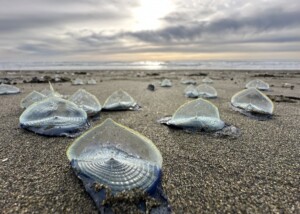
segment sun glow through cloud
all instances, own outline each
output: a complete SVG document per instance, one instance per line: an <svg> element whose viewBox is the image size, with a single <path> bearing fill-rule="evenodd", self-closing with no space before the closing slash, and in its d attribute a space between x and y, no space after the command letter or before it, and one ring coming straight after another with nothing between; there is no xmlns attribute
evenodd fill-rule
<svg viewBox="0 0 300 214"><path fill-rule="evenodd" d="M140 0L140 3L138 7L133 10L133 15L135 22L133 26L133 30L150 30L159 28L162 24L161 18L162 18L172 11L173 7L173 4L171 0Z"/></svg>
<svg viewBox="0 0 300 214"><path fill-rule="evenodd" d="M299 60L300 52L300 0L294 0L261 0L246 0L242 1L230 0L134 0L107 1L91 0L86 1L68 0L25 0L16 5L14 1L2 1L0 9L0 61L82 61L113 61L118 60L122 61L205 60Z"/></svg>

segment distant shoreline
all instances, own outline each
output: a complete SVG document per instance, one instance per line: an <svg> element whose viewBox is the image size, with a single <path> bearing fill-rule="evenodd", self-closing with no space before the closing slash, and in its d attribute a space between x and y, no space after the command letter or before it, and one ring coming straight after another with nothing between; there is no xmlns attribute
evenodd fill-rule
<svg viewBox="0 0 300 214"><path fill-rule="evenodd" d="M83 69L81 68L75 69L71 68L73 69L36 69L38 70L32 69L0 69L0 72L52 72L78 72L82 71L87 72L128 72L132 71L137 72L145 71L143 72L185 72L183 71L190 72L202 72L209 71L224 72L228 71L239 72L279 72L287 73L286 72L296 73L300 72L300 68L298 69L233 69L235 68L229 69Z"/></svg>
<svg viewBox="0 0 300 214"><path fill-rule="evenodd" d="M300 70L300 61L172 61L168 62L158 61L152 61L140 62L135 62L0 62L0 70L11 71L57 71L61 70L66 71L73 70L100 71L104 70L117 71L130 71L134 70L165 71L190 70L206 70L213 71L211 70L224 71L228 70L247 71L259 71L284 70L291 71Z"/></svg>

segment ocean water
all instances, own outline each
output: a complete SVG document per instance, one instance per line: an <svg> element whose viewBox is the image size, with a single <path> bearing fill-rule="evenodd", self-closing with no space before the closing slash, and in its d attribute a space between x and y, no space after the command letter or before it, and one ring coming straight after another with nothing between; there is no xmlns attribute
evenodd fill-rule
<svg viewBox="0 0 300 214"><path fill-rule="evenodd" d="M0 70L214 70L281 70L300 70L300 61L165 61L151 61L129 62L120 62L116 61L114 62L0 62Z"/></svg>

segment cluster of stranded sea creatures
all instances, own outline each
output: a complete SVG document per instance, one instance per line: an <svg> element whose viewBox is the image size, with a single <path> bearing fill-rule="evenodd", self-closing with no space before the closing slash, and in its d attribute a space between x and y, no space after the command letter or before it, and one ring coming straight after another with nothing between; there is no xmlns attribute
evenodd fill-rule
<svg viewBox="0 0 300 214"><path fill-rule="evenodd" d="M133 202L140 211L152 213L171 213L171 208L161 186L162 164L162 157L160 152L151 140L131 129L108 119L99 125L86 132L76 139L67 150L67 156L76 174L82 181L87 191L91 195L101 213L109 213L115 211L110 203L105 203L125 192L131 192L137 199ZM45 89L40 92L34 91L27 95L21 102L21 107L25 109L19 119L21 127L39 134L50 136L65 136L72 137L77 136L84 130L89 128L88 118L97 115L102 110L136 110L140 108L136 101L126 92L122 90L117 91L107 98L103 107L95 96L85 90L80 89L67 99L62 95L55 91L50 83L50 89ZM189 84L183 93L188 97L197 98L184 104L170 117L163 118L158 121L169 126L174 126L190 131L205 131L214 133L218 135L238 135L239 132L237 128L224 122L220 118L218 108L206 99L217 97L217 92L210 84L214 82L208 77L203 80L203 84L196 87L194 80L183 80L182 84ZM252 80L246 85L246 89L235 94L231 99L232 108L244 114L259 119L269 119L273 113L274 106L271 100L259 90L269 90L269 85L261 80ZM12 94L21 92L16 86L1 84L0 89L0 94ZM161 87L172 87L172 82L165 78L161 83Z"/></svg>

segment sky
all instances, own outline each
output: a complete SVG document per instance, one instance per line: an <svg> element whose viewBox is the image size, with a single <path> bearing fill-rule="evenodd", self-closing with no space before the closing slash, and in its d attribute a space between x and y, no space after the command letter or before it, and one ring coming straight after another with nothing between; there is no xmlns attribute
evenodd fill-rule
<svg viewBox="0 0 300 214"><path fill-rule="evenodd" d="M190 60L300 60L300 0L0 0L0 61L155 61Z"/></svg>

